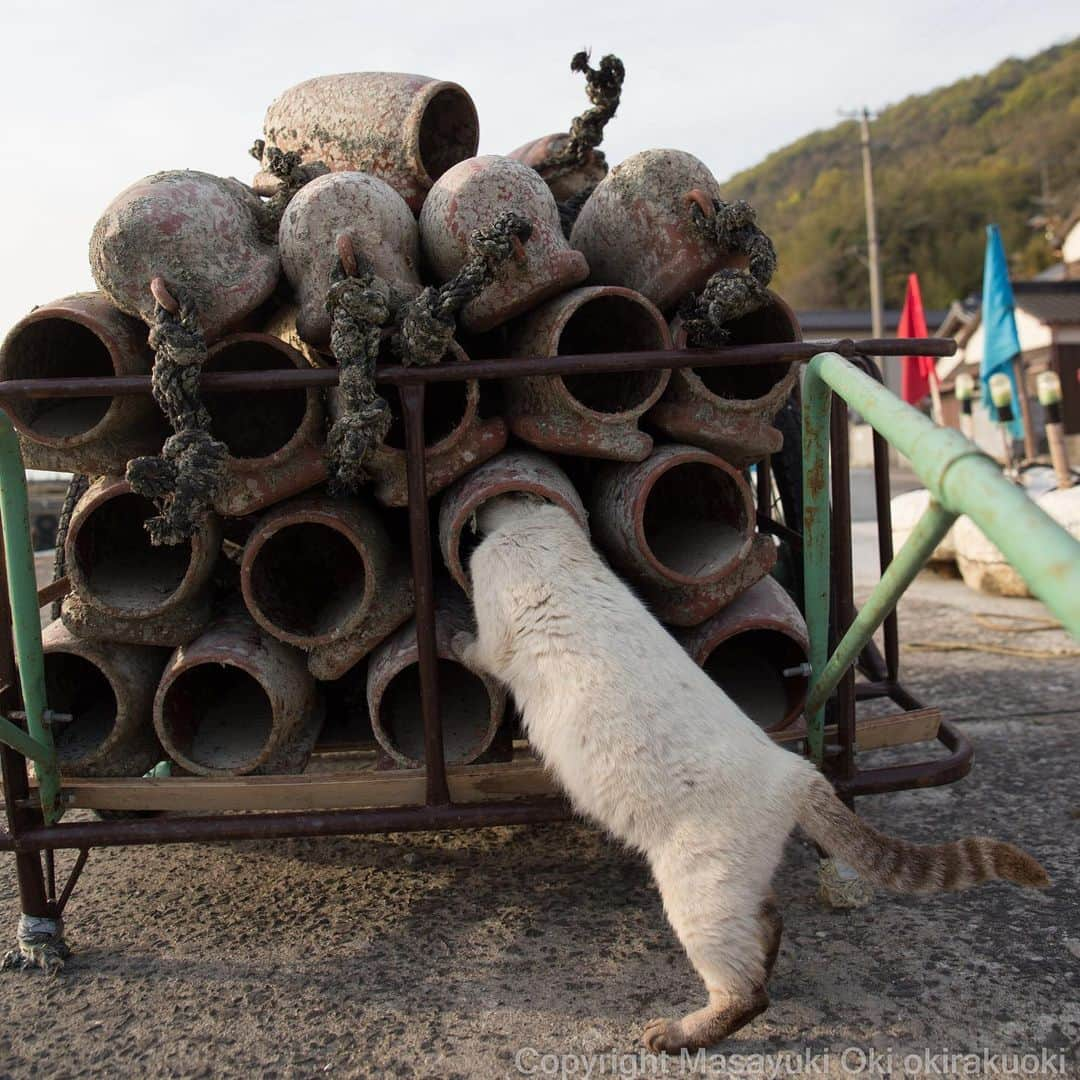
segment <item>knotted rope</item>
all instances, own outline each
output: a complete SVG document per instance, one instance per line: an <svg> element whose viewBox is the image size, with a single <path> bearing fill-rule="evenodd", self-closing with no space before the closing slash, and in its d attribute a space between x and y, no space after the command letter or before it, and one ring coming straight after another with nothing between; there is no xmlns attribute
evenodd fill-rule
<svg viewBox="0 0 1080 1080"><path fill-rule="evenodd" d="M535 168L545 180L549 181L564 175L585 164L591 154L595 163L606 173L607 167L603 152L597 149L602 141L606 124L615 114L620 103L622 86L625 78L625 69L621 60L613 55L603 56L597 69L590 68L588 51L581 51L572 58L570 70L584 72L586 76L586 93L593 107L574 119L567 138L559 150L550 155ZM590 185L558 205L562 229L567 239L583 205L595 189L595 185Z"/></svg>
<svg viewBox="0 0 1080 1080"><path fill-rule="evenodd" d="M500 213L489 226L474 231L468 240L471 256L454 277L438 288L428 287L413 301L406 306L400 328L394 339L394 351L406 365L430 366L442 359L455 333L457 313L492 283L501 265L511 257L524 258L523 244L532 234L532 224L524 217L511 209Z"/></svg>
<svg viewBox="0 0 1080 1080"><path fill-rule="evenodd" d="M615 114L620 102L622 86L625 78L625 69L621 60L612 54L604 56L595 70L589 64L590 55L586 50L574 55L570 64L572 72L585 72L587 97L593 106L572 121L568 138L559 150L553 153L535 168L548 181L582 166L592 152L600 163L604 163L603 152L596 150L602 141L605 126Z"/></svg>
<svg viewBox="0 0 1080 1080"><path fill-rule="evenodd" d="M73 476L69 482L60 513L55 541L54 561L52 581L58 581L66 575L66 538L72 514L76 505L89 486L90 480L88 476L79 474ZM61 599L53 602L51 611L53 620L60 618L62 603Z"/></svg>
<svg viewBox="0 0 1080 1080"><path fill-rule="evenodd" d="M748 269L730 268L720 270L710 278L700 294L687 297L679 308L690 344L701 348L724 344L731 336L725 325L758 309L768 302L767 288L776 269L777 257L773 242L756 223L756 213L750 204L742 200L730 203L712 199L699 190L687 194L687 203L693 225L700 235L723 251L748 256Z"/></svg>
<svg viewBox="0 0 1080 1080"><path fill-rule="evenodd" d="M199 380L207 355L206 343L193 304L175 299L159 277L150 284L156 301L149 343L155 354L152 376L152 393L174 432L165 442L160 456L135 458L127 464L126 477L133 491L152 500L160 513L144 523L153 545L174 545L190 539L198 530L224 478L227 447L209 433L211 419L199 394Z"/></svg>
<svg viewBox="0 0 1080 1080"><path fill-rule="evenodd" d="M264 140L258 138L250 149L250 154L263 165L264 170L279 180L278 189L263 203L263 230L268 239L276 241L281 218L294 195L306 184L317 177L331 171L322 161L303 163L300 153L293 151L285 152L274 146L267 147Z"/></svg>
<svg viewBox="0 0 1080 1080"><path fill-rule="evenodd" d="M338 239L338 259L332 272L325 308L331 313L330 347L339 369L342 411L328 432L327 445L330 491L335 494L354 493L369 479L364 464L369 456L385 439L393 419L388 404L376 393L374 376L381 340L381 329L392 318L389 291L375 275L370 263L357 257L347 236Z"/></svg>
<svg viewBox="0 0 1080 1080"><path fill-rule="evenodd" d="M357 256L346 234L338 239L338 257L326 303L332 317L331 350L338 364L343 407L327 436L331 492L357 492L368 480L364 461L386 438L392 419L389 407L375 389L375 370L383 328L399 313L400 323L391 347L404 365L430 366L441 361L456 332L456 313L492 283L501 264L513 255L523 256L522 244L532 233L531 223L515 211L504 211L486 228L476 230L469 239L471 257L453 278L438 288L428 287L414 300L399 306L389 287L374 275L371 265Z"/></svg>

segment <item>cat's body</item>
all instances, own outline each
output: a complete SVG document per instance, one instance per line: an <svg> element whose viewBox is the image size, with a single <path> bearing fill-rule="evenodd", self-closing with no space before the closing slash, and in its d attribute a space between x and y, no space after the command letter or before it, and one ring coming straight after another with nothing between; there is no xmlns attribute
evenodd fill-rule
<svg viewBox="0 0 1080 1080"><path fill-rule="evenodd" d="M676 1050L713 1044L763 1011L769 1002L764 987L779 944L781 921L771 901L770 882L789 833L797 823L821 846L848 861L870 879L905 892L959 888L998 876L1027 884L1045 884L1045 874L1035 860L1011 846L981 839L921 847L882 837L849 813L811 763L777 746L700 669L595 552L581 529L563 509L504 497L488 503L480 515L484 538L470 566L478 630L476 640L459 635L454 646L464 664L502 680L514 693L530 741L567 792L575 808L645 855L660 888L667 916L709 992L709 1006L680 1020L653 1020L644 1036L650 1050Z"/></svg>

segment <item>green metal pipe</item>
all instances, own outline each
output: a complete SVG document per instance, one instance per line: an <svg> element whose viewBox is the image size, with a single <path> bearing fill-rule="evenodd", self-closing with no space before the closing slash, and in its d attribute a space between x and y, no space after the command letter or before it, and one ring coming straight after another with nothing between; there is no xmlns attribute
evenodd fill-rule
<svg viewBox="0 0 1080 1080"><path fill-rule="evenodd" d="M49 749L45 744L38 741L17 725L5 717L0 716L0 741L12 747L24 756L36 762L48 758Z"/></svg>
<svg viewBox="0 0 1080 1080"><path fill-rule="evenodd" d="M830 486L830 464L829 447L831 390L812 367L819 355L807 368L802 391L803 420L802 425L804 523L803 544L804 574L804 609L810 647L811 693L825 668L828 657L830 594L831 525L829 500ZM806 709L808 741L811 759L821 766L824 749L824 709L820 706L815 710Z"/></svg>
<svg viewBox="0 0 1080 1080"><path fill-rule="evenodd" d="M967 513L1071 634L1080 638L1080 543L1006 478L996 464L957 431L939 427L836 353L821 353L808 363L803 387L804 543L805 602L813 671L808 702L808 739L813 758L820 763L823 753L824 701L847 665L861 649L920 568L915 559L925 560L953 517ZM832 391L840 396L908 459L935 502L901 552L895 573L886 573L871 597L872 611L852 625L832 663L827 665L829 598L829 405Z"/></svg>
<svg viewBox="0 0 1080 1080"><path fill-rule="evenodd" d="M31 540L25 472L17 437L7 414L0 412L0 525L3 535L15 652L28 731L33 743L20 746L10 739L9 722L0 728L0 738L33 760L45 822L50 824L59 818L60 776L51 731L44 721L46 707L44 669L34 560Z"/></svg>

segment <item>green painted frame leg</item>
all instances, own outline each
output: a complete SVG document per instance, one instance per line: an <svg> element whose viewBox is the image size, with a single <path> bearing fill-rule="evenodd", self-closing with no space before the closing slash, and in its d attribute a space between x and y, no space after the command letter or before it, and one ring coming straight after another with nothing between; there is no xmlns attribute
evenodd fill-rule
<svg viewBox="0 0 1080 1080"><path fill-rule="evenodd" d="M33 761L46 825L56 822L62 813L59 798L61 782L51 730L45 722L46 702L43 658L34 560L31 541L25 472L17 437L7 414L0 411L0 523L2 527L16 659L25 711L27 731L23 731L5 717L0 722L0 739Z"/></svg>
<svg viewBox="0 0 1080 1080"><path fill-rule="evenodd" d="M1075 637L1080 638L1080 542L1051 518L1018 487L1001 475L1001 469L958 432L935 424L836 353L820 353L808 363L803 386L804 530L805 611L810 644L812 670L807 705L808 742L813 760L820 766L824 752L824 703L843 674L906 589L957 516L965 513L1002 552L1028 585ZM829 405L835 391L877 431L905 455L931 495L931 505L870 596L832 658L828 658L830 546L829 493Z"/></svg>

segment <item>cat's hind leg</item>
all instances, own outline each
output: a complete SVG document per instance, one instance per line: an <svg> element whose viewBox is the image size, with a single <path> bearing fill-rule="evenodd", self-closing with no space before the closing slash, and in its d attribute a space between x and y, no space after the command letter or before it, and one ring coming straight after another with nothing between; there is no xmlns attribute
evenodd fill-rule
<svg viewBox="0 0 1080 1080"><path fill-rule="evenodd" d="M682 867L653 862L668 917L691 962L704 981L709 997L708 1005L679 1019L656 1019L647 1024L642 1038L647 1049L654 1052L692 1051L717 1044L763 1013L770 1003L764 986L778 953L782 923L768 888L768 879L756 882L731 873L727 868L709 867L710 858L698 856Z"/></svg>
<svg viewBox="0 0 1080 1080"><path fill-rule="evenodd" d="M763 940L764 954L765 982L771 977L779 951L784 925L783 917L777 904L775 894L771 892L762 903L759 915L759 923Z"/></svg>

